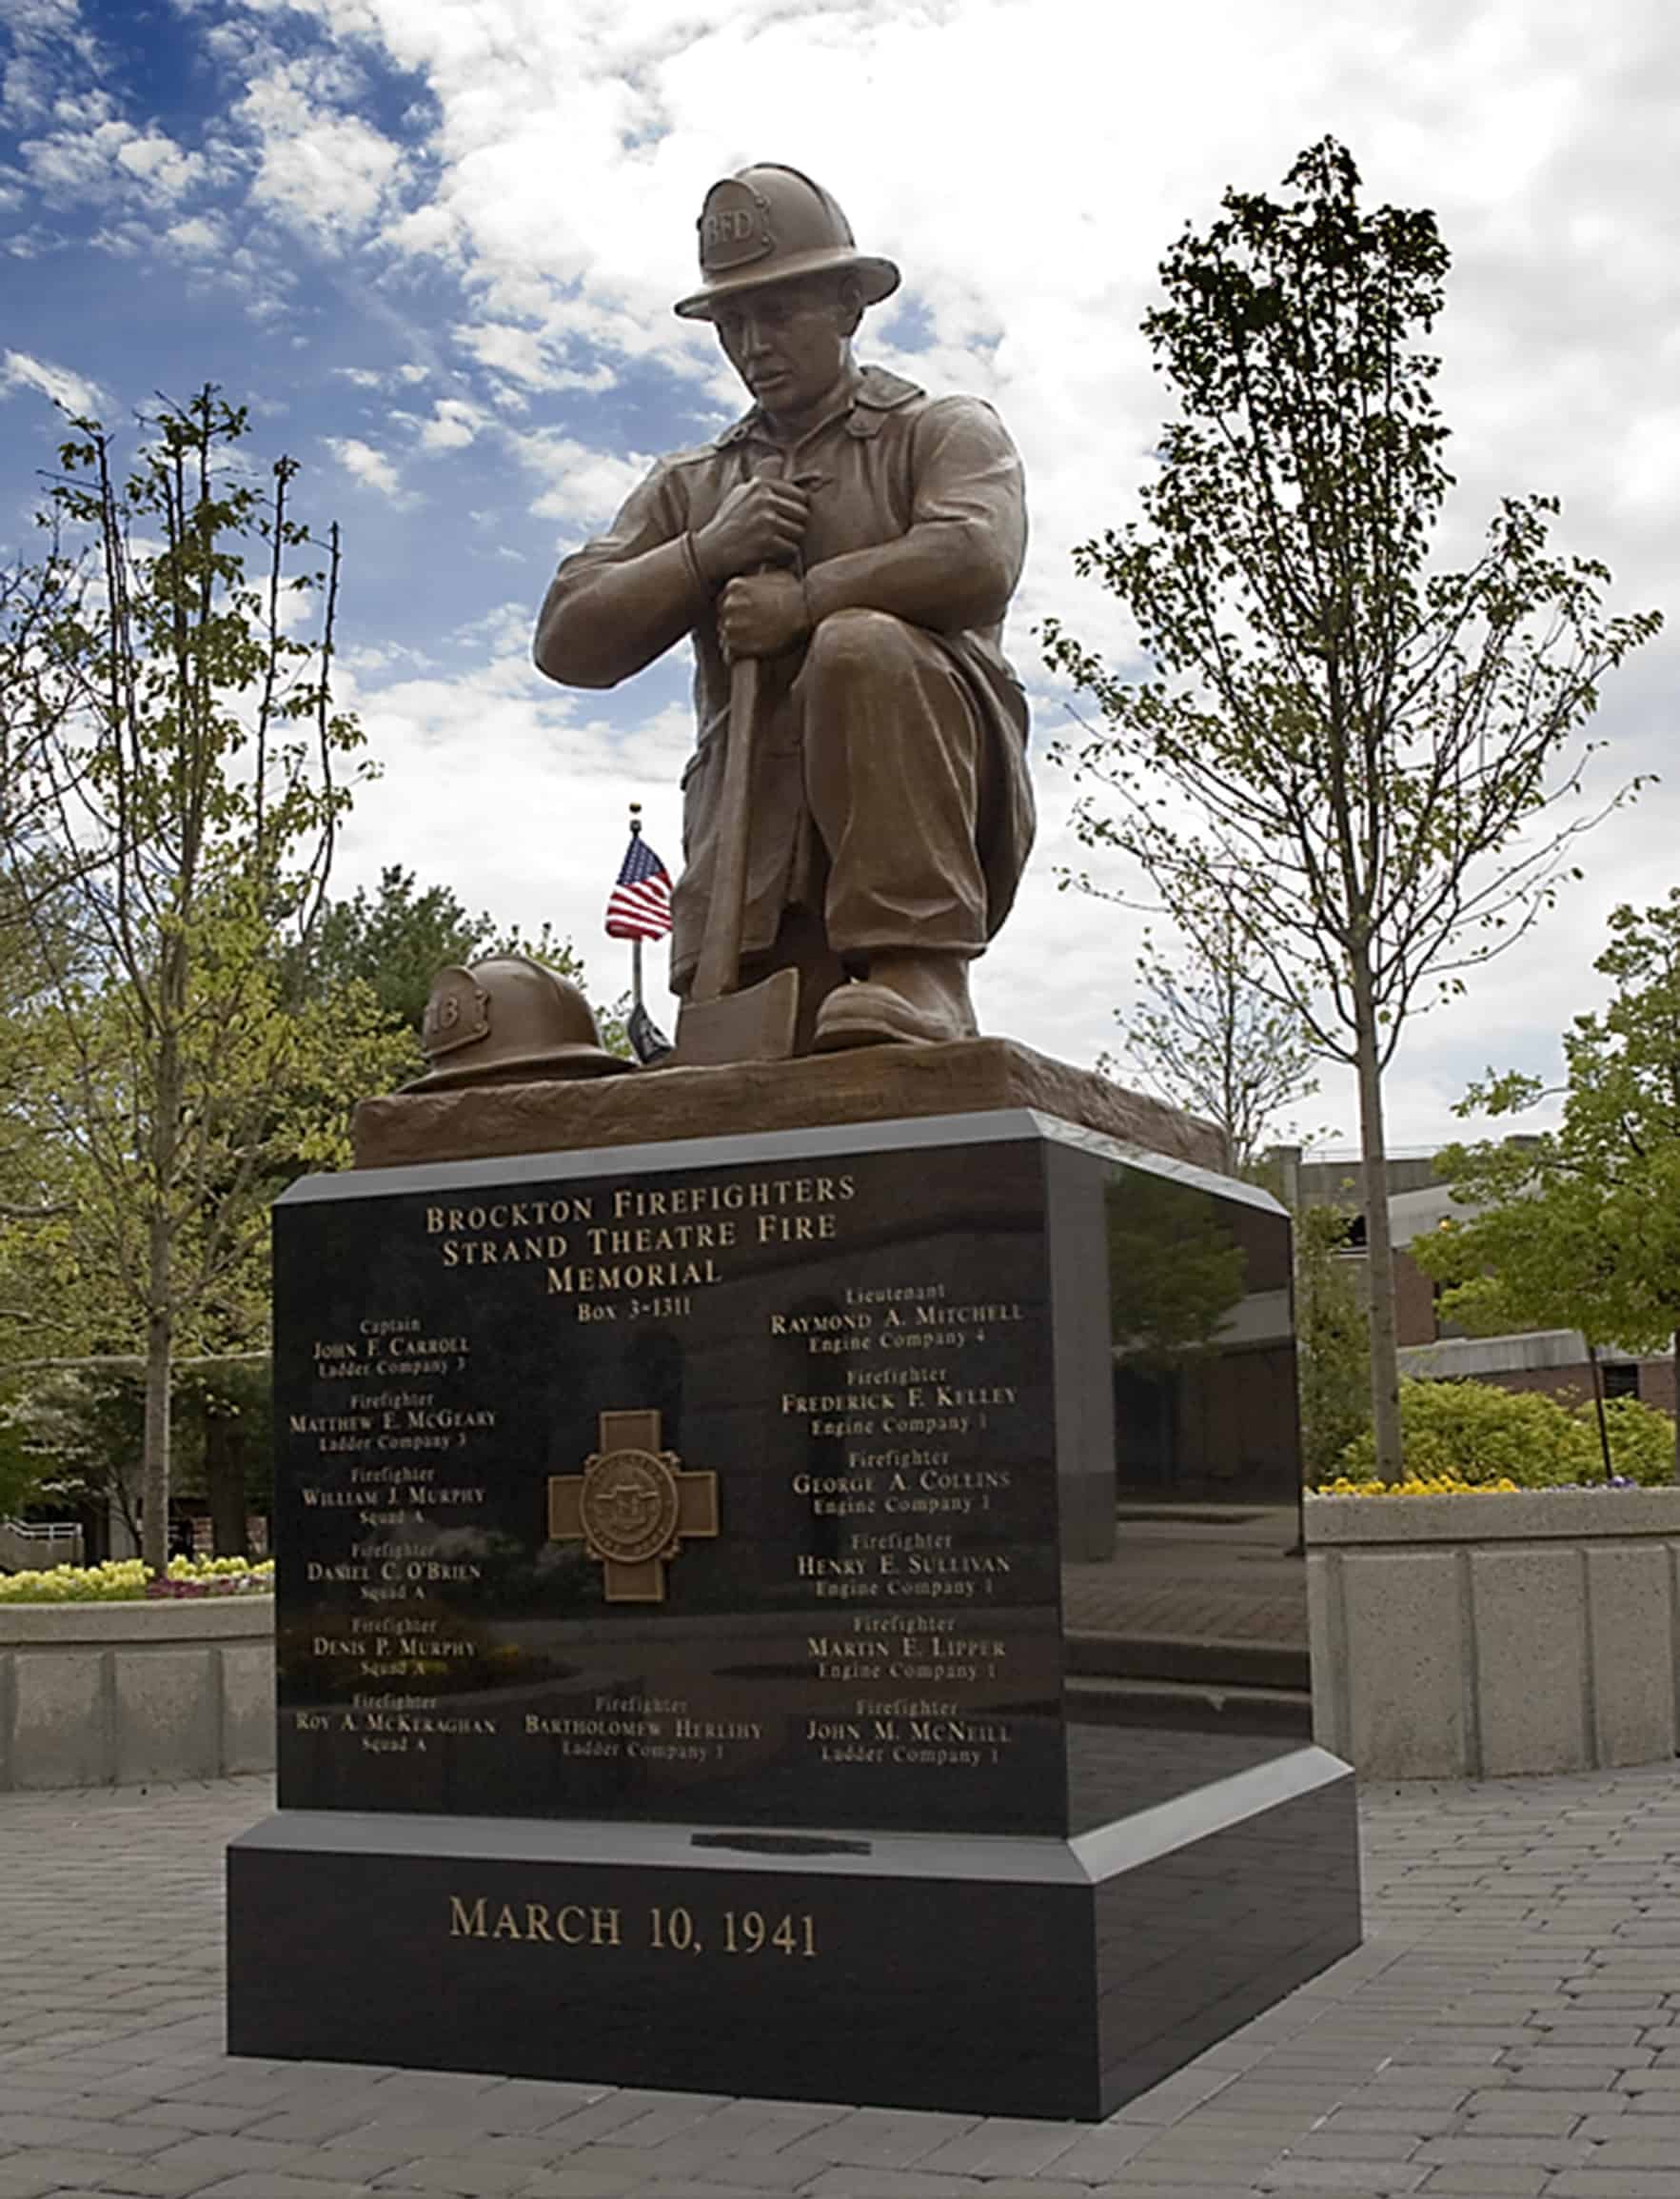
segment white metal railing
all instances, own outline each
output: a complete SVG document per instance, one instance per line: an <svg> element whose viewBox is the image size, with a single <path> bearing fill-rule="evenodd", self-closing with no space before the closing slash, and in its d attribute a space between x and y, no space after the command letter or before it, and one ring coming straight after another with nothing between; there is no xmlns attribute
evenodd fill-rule
<svg viewBox="0 0 1680 2199"><path fill-rule="evenodd" d="M16 1571L47 1570L59 1565L82 1563L82 1528L73 1522L32 1523L0 1520L0 1570Z"/></svg>

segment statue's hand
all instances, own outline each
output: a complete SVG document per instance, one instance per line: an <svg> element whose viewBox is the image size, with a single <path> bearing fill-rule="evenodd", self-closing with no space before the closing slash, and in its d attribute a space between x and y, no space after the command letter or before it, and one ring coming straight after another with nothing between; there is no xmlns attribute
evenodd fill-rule
<svg viewBox="0 0 1680 2199"><path fill-rule="evenodd" d="M809 515L809 498L805 490L785 480L769 478L747 481L730 491L712 519L693 535L693 547L702 574L715 586L738 575L754 572L761 566L792 563L800 551Z"/></svg>
<svg viewBox="0 0 1680 2199"><path fill-rule="evenodd" d="M797 576L784 570L734 579L724 587L719 602L718 627L724 653L727 659L769 657L798 642L810 630L811 621L803 584Z"/></svg>

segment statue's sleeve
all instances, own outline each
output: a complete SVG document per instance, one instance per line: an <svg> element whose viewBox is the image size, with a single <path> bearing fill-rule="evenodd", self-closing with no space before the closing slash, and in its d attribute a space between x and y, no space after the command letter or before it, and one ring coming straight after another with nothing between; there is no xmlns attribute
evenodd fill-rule
<svg viewBox="0 0 1680 2199"><path fill-rule="evenodd" d="M1019 455L997 413L981 400L955 397L930 405L915 426L913 527L950 527L968 534L1002 589L989 619L974 624L990 624L1002 618L1024 565L1027 536L1024 478Z"/></svg>
<svg viewBox="0 0 1680 2199"><path fill-rule="evenodd" d="M609 687L645 667L688 632L710 603L710 593L696 564L686 529L686 510L670 466L662 461L629 497L607 530L561 563L539 614L534 652L538 667L561 683L590 688Z"/></svg>
<svg viewBox="0 0 1680 2199"><path fill-rule="evenodd" d="M997 626L1002 620L1024 562L1026 536L1024 483L1019 456L994 410L978 399L950 398L927 406L912 425L911 466L913 485L911 524L904 534L877 547L853 551L811 568L805 577L814 621L844 608L878 608L937 631L954 632Z"/></svg>

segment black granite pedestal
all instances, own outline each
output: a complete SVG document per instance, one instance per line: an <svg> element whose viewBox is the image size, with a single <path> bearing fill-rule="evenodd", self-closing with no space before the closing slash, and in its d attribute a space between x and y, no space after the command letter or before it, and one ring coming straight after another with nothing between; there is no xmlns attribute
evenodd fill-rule
<svg viewBox="0 0 1680 2199"><path fill-rule="evenodd" d="M1082 1722L1062 1640L1061 1563L1103 1554L1114 1524L1117 1401L1159 1393L1148 1441L1293 1490L1295 1463L1287 1221L1264 1196L1028 1112L357 1173L296 1185L275 1216L281 1810L228 1852L231 2050L1029 2115L1096 2117L1147 2087L1358 1942L1352 1774L1334 1758L1283 1737Z"/></svg>

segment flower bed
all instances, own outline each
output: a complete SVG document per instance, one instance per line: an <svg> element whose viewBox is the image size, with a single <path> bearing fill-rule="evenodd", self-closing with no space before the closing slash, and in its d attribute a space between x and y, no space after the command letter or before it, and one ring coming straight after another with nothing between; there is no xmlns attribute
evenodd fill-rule
<svg viewBox="0 0 1680 2199"><path fill-rule="evenodd" d="M174 1599L230 1595L272 1595L273 1574L272 1560L254 1564L244 1558L175 1558L169 1561L165 1579L149 1579L142 1559L109 1560L91 1567L61 1566L47 1570L0 1575L0 1604L129 1601L148 1598Z"/></svg>
<svg viewBox="0 0 1680 2199"><path fill-rule="evenodd" d="M1305 1507L1315 1739L1375 1778L1497 1776L1670 1760L1680 1736L1680 1693L1675 1644L1680 1638L1680 1488L1599 1486L1489 1490L1394 1494L1377 1502L1374 1489L1312 1496Z"/></svg>

